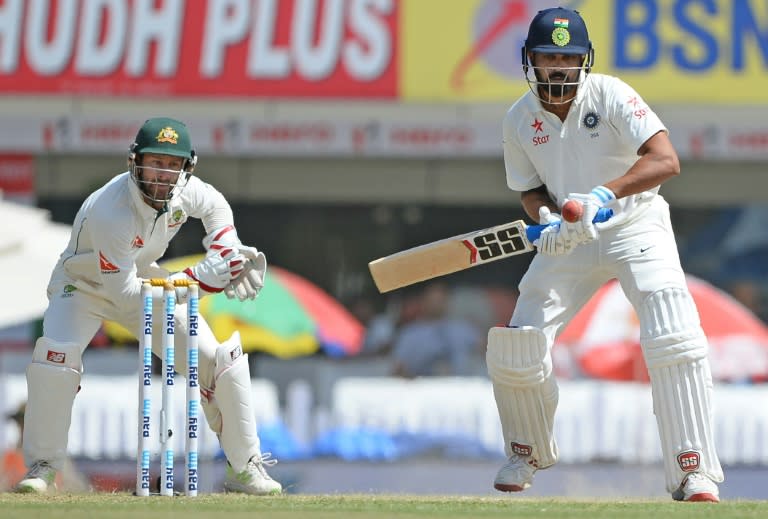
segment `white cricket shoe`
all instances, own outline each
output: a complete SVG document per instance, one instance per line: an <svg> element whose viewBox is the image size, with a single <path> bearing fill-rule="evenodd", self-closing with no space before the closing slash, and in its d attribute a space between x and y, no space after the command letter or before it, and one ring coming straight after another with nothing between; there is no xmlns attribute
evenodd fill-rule
<svg viewBox="0 0 768 519"><path fill-rule="evenodd" d="M711 502L715 503L719 502L719 490L717 484L707 477L699 473L691 473L683 479L678 489L672 493L673 499L678 501L701 502Z"/></svg>
<svg viewBox="0 0 768 519"><path fill-rule="evenodd" d="M266 471L265 466L273 466L277 464L277 460L271 458L271 453L263 453L265 454L252 456L245 469L241 473L236 473L228 463L226 476L224 487L227 492L238 492L256 495L270 495L279 494L283 491L281 484L270 477Z"/></svg>
<svg viewBox="0 0 768 519"><path fill-rule="evenodd" d="M530 456L522 456L517 454L513 454L506 463L498 472L494 481L494 488L500 491L507 492L520 492L530 487L533 480L534 473L538 470L538 462Z"/></svg>
<svg viewBox="0 0 768 519"><path fill-rule="evenodd" d="M56 470L46 461L36 461L31 467L24 477L16 486L14 490L18 493L34 493L41 494L56 490L55 484Z"/></svg>

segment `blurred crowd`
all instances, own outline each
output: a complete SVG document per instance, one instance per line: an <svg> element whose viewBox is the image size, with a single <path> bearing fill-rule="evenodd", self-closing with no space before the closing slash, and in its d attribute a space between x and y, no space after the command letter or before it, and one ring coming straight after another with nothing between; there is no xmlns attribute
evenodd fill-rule
<svg viewBox="0 0 768 519"><path fill-rule="evenodd" d="M696 232L692 233L681 251L682 260L685 270L708 280L728 293L745 306L764 322L768 324L768 233L764 224L768 221L768 204L751 204L742 206L725 208L716 212L698 228Z"/></svg>
<svg viewBox="0 0 768 519"><path fill-rule="evenodd" d="M389 356L392 362L392 375L410 378L421 376L458 376L485 375L484 359L487 330L492 326L505 325L510 317L516 301L516 292L507 289L478 287L453 287L444 281L432 281L415 287L389 299L385 308L378 312L372 298L361 298L352 305L352 311L367 327L361 355L374 356Z"/></svg>

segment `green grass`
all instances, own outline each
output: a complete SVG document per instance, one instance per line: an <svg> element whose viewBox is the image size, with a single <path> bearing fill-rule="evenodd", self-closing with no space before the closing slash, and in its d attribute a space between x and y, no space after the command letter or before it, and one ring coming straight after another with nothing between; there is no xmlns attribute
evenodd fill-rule
<svg viewBox="0 0 768 519"><path fill-rule="evenodd" d="M198 519L268 518L273 519L315 518L340 519L349 518L382 519L391 517L420 519L460 517L475 518L576 518L595 519L631 518L646 519L689 518L704 519L759 518L768 517L768 501L725 501L719 504L697 503L680 503L664 500L613 500L501 497L463 497L388 495L285 495L274 497L257 497L234 494L205 494L196 498L174 497L137 498L127 494L67 494L44 496L0 494L0 515L3 519L30 518L139 518L143 519L160 518Z"/></svg>

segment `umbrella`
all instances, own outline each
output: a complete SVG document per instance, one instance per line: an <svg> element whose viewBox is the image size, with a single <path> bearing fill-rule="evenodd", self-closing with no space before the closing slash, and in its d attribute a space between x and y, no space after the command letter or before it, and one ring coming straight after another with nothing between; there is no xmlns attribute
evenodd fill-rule
<svg viewBox="0 0 768 519"><path fill-rule="evenodd" d="M576 316L557 339L553 353L556 359L570 357L582 373L591 377L615 380L649 381L639 342L639 322L634 311L615 280L604 285ZM768 327L743 305L721 290L698 278L688 275L687 283L698 308L703 329L709 340L709 354L713 376L717 381L758 381L768 379Z"/></svg>
<svg viewBox="0 0 768 519"><path fill-rule="evenodd" d="M68 243L71 226L55 223L50 218L48 211L4 200L0 193L0 220L3 224L0 228L0 285L3 289L5 299L0 309L0 329L24 323L41 318L48 304L46 292L50 274Z"/></svg>
<svg viewBox="0 0 768 519"><path fill-rule="evenodd" d="M298 275L276 266L269 266L263 288L256 299L243 302L228 299L223 293L215 294L200 299L200 311L219 340L225 340L236 330L240 331L243 349L248 352L261 351L283 358L289 358L313 354L319 351L335 357L353 355L360 351L364 335L364 327L347 309L331 296L313 283ZM203 255L191 255L165 262L161 265L170 271L180 270L199 261ZM114 323L105 323L105 331L114 341L121 342L135 340L131 334Z"/></svg>

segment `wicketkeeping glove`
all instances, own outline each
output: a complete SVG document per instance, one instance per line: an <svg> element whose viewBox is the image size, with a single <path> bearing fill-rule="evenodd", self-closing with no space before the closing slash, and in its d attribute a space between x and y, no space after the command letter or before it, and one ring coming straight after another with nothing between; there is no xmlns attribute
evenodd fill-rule
<svg viewBox="0 0 768 519"><path fill-rule="evenodd" d="M188 276L199 283L201 289L211 293L221 292L235 279L243 273L245 266L246 259L237 249L231 248L225 248L221 249L211 249L204 259L203 259L195 265L182 271Z"/></svg>
<svg viewBox="0 0 768 519"><path fill-rule="evenodd" d="M263 287L267 266L267 261L265 255L254 248L244 246L239 250L246 259L246 261L243 272L225 288L225 293L228 298L232 299L236 298L242 301L249 299L255 299Z"/></svg>
<svg viewBox="0 0 768 519"><path fill-rule="evenodd" d="M580 241L584 243L590 242L597 238L598 231L593 222L598 210L610 202L616 199L615 194L608 188L602 185L594 188L590 193L586 194L573 193L568 195L567 199L579 201L583 206L583 213L581 219L575 224L583 226L583 235Z"/></svg>
<svg viewBox="0 0 768 519"><path fill-rule="evenodd" d="M241 244L241 243L234 225L229 224L222 227L215 229L205 236L202 241L202 244L206 251L210 251L212 249L221 249Z"/></svg>

